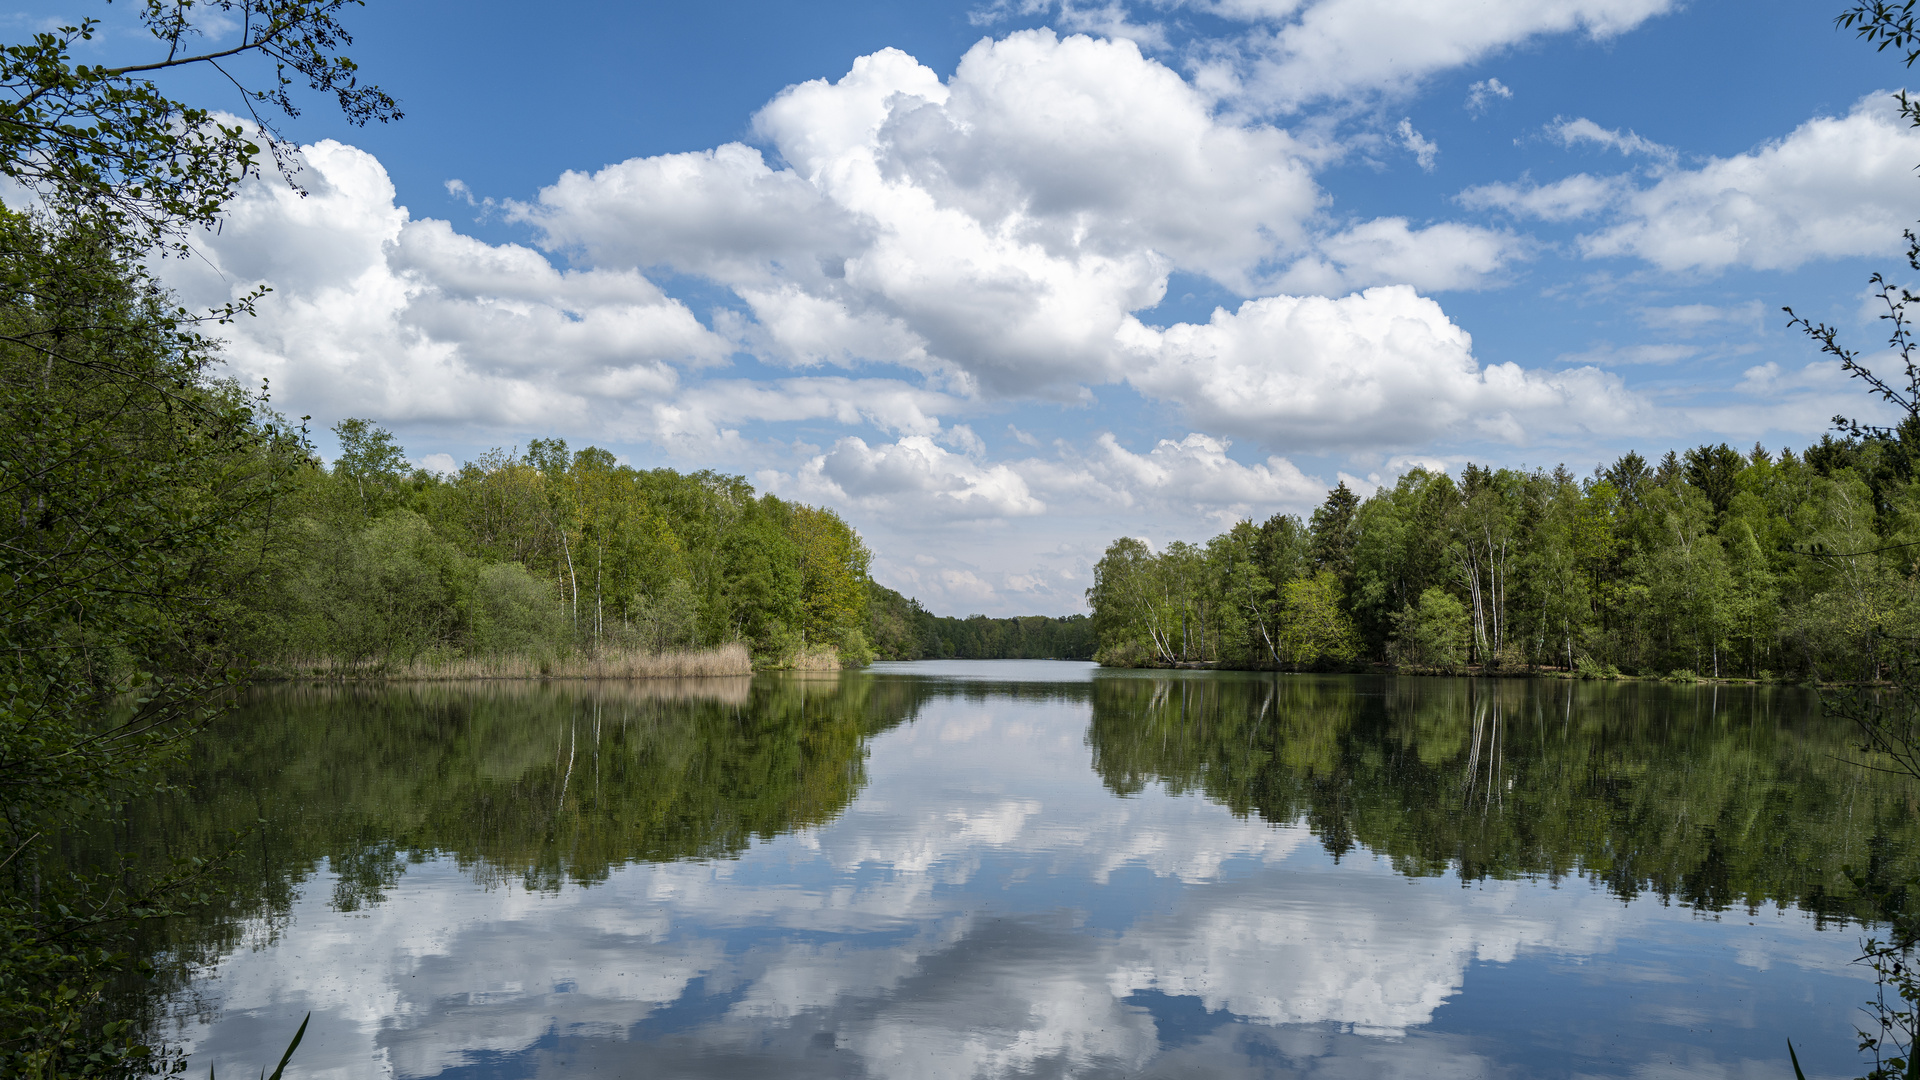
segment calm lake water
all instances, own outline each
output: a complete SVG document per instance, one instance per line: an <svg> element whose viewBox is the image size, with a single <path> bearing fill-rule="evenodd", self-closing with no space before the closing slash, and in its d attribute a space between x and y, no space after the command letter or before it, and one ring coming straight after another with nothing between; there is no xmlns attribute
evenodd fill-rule
<svg viewBox="0 0 1920 1080"><path fill-rule="evenodd" d="M190 973L164 999L164 1032L193 1049L192 1073L240 1074L272 1063L305 1013L314 1018L289 1074L304 1077L536 1077L1487 1076L1788 1077L1787 1037L1812 1075L1857 1075L1853 1028L1873 983L1851 960L1865 932L1842 865L1900 878L1916 872L1914 796L1907 782L1846 764L1851 739L1799 690L1113 671L1067 662L921 662L830 676L766 676L707 682L263 689L201 749L190 767L197 790L144 813L125 842L179 856L243 837L244 902L170 932L161 958Z"/></svg>

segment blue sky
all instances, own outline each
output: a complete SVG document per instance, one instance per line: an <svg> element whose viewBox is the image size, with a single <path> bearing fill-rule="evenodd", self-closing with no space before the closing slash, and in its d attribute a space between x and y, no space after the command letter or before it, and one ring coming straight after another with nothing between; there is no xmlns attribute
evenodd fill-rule
<svg viewBox="0 0 1920 1080"><path fill-rule="evenodd" d="M265 182L250 187L196 260L167 269L184 300L207 304L263 282L276 290L228 350L236 375L272 378L278 405L323 427L349 415L379 420L433 466L548 435L607 446L636 464L739 471L781 495L838 507L874 547L876 577L947 614L1080 611L1091 564L1114 536L1201 540L1237 519L1308 510L1338 478L1366 491L1416 464L1568 465L1581 475L1630 447L1652 454L1706 442L1802 446L1866 400L1784 326L1783 303L1875 340L1866 275L1901 269L1899 231L1920 216L1920 139L1887 102L1907 72L1832 26L1838 6L1650 0L1164 0L1146 3L543 5L371 3L354 17L356 57L409 114L391 128L350 129L320 100L286 131L308 146L307 199ZM139 37L114 27L99 59L139 53ZM178 86L208 105L235 104L210 80ZM16 9L16 29L77 6Z"/></svg>

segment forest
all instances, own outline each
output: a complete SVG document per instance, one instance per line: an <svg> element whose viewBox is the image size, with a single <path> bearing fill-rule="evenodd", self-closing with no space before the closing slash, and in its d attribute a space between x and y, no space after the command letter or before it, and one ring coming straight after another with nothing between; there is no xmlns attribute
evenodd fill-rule
<svg viewBox="0 0 1920 1080"><path fill-rule="evenodd" d="M278 496L280 523L262 542L248 604L253 651L269 670L413 668L462 657L521 658L531 673L551 671L572 654L653 653L745 642L761 664L783 665L809 653L859 663L868 659L867 550L854 530L835 513L757 494L741 476L633 469L596 446L571 452L563 440L534 440L524 452L495 450L445 476L414 468L389 431L352 418L334 427L341 453L327 466L310 457L288 465Z"/></svg>
<svg viewBox="0 0 1920 1080"><path fill-rule="evenodd" d="M870 636L877 658L893 660L943 659L1093 659L1096 645L1091 620L1087 615L992 618L975 614L964 618L931 615L917 601L876 583L869 583Z"/></svg>
<svg viewBox="0 0 1920 1080"><path fill-rule="evenodd" d="M568 657L706 649L743 642L757 667L858 664L874 659L1092 658L1094 642L1088 617L940 617L868 577L869 554L857 533L834 512L757 494L743 477L627 467L599 447L570 451L562 440L534 440L524 452L495 450L445 476L414 467L392 434L364 420L350 419L333 428L342 451L330 464L311 457L288 465L279 496L282 522L263 545L245 603L254 654L268 674L470 671L456 661L482 659L497 673L566 673Z"/></svg>
<svg viewBox="0 0 1920 1080"><path fill-rule="evenodd" d="M1585 676L1650 675L1758 679L1874 679L1916 628L1916 560L1920 558L1920 423L1910 419L1898 429L1842 431L1799 453L1712 445L1664 455L1656 464L1632 452L1580 479L1563 466L1550 471L1466 466L1457 478L1418 467L1362 500L1342 482L1308 518L1280 513L1259 524L1244 522L1202 544L1174 542L1157 551L1135 538L1117 539L1099 560L1088 595L1102 663L1117 666L1215 664L1226 667L1334 670L1369 664L1448 672L1557 668Z"/></svg>

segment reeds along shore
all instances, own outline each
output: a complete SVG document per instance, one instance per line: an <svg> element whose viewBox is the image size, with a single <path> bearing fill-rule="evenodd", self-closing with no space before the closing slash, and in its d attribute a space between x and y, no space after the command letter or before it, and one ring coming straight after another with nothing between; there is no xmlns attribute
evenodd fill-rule
<svg viewBox="0 0 1920 1080"><path fill-rule="evenodd" d="M755 667L746 644L735 642L712 648L658 652L602 650L595 654L577 653L557 657L521 655L471 656L425 655L408 660L346 661L325 657L288 659L261 672L267 679L298 679L424 681L488 680L697 678L751 674ZM839 669L841 661L833 650L822 650L824 656L803 652L787 666L805 670Z"/></svg>

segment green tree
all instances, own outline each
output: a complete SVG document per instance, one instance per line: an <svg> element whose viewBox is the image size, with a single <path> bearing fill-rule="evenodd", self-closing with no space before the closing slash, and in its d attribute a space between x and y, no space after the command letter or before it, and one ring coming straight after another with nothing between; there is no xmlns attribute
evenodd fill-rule
<svg viewBox="0 0 1920 1080"><path fill-rule="evenodd" d="M1475 655L1482 663L1497 664L1506 661L1507 633L1514 567L1520 550L1518 490L1523 480L1509 470L1490 470L1469 464L1463 472L1460 501L1453 515L1450 553L1467 596Z"/></svg>
<svg viewBox="0 0 1920 1080"><path fill-rule="evenodd" d="M214 378L214 350L143 269L159 243L182 250L192 229L213 225L239 183L257 170L258 140L283 148L268 126L252 134L165 94L148 74L246 56L266 57L276 72L243 100L293 115L293 77L335 95L353 122L398 118L392 99L359 81L338 16L346 0L145 0L139 14L155 39L150 56L119 65L74 64L70 51L98 26L90 19L0 47L0 172L39 197L36 219L0 211L0 485L11 507L0 542L0 829L10 837L0 872L0 1074L26 1076L107 1075L167 1067L98 1009L102 985L119 962L113 946L128 926L180 889L111 874L99 881L65 874L52 853L73 823L153 782L155 764L219 709L215 703L241 672L250 618L242 603L272 566L273 507L305 453L303 433L286 429L254 398ZM191 49L199 16L239 22L239 44L212 54Z"/></svg>
<svg viewBox="0 0 1920 1080"><path fill-rule="evenodd" d="M129 259L123 239L86 222L56 225L0 210L0 498L15 509L0 521L0 750L0 1014L0 1074L65 1076L128 1069L144 1049L97 1011L101 986L119 962L111 945L137 909L158 902L151 882L118 887L71 876L57 854L62 833L86 814L106 810L155 782L154 765L218 710L220 696L243 672L243 599L256 585L282 496L305 459L301 433L274 421L261 400L211 378L212 344L181 323L166 297Z"/></svg>
<svg viewBox="0 0 1920 1080"><path fill-rule="evenodd" d="M1312 555L1316 568L1331 571L1344 583L1352 576L1354 549L1358 538L1357 515L1361 500L1341 480L1329 493L1325 501L1313 512L1309 526L1312 542Z"/></svg>
<svg viewBox="0 0 1920 1080"><path fill-rule="evenodd" d="M1592 634L1595 601L1590 567L1609 545L1610 535L1601 506L1563 467L1551 474L1534 476L1528 486L1530 494L1529 521L1518 564L1515 611L1527 628L1526 651L1533 660L1560 660L1570 669L1574 666L1576 648L1583 648Z"/></svg>
<svg viewBox="0 0 1920 1080"><path fill-rule="evenodd" d="M403 449L390 432L365 419L349 418L341 421L331 429L339 444L340 452L332 467L335 474L351 482L351 490L361 517L373 517L397 504L402 496L402 484L410 468Z"/></svg>
<svg viewBox="0 0 1920 1080"><path fill-rule="evenodd" d="M1361 506L1357 516L1358 537L1354 552L1354 575L1349 594L1351 609L1370 653L1383 656L1398 613L1416 602L1426 589L1453 578L1448 550L1450 517L1458 500L1458 490L1447 474L1416 468L1403 475L1392 488L1381 488Z"/></svg>
<svg viewBox="0 0 1920 1080"><path fill-rule="evenodd" d="M1157 587L1156 558L1144 541L1129 536L1114 540L1093 568L1093 585L1086 591L1100 645L1100 662L1120 666L1138 666L1150 660L1168 664L1176 659L1164 599Z"/></svg>
<svg viewBox="0 0 1920 1080"><path fill-rule="evenodd" d="M1282 589L1285 617L1283 636L1286 660L1293 665L1308 667L1342 664L1359 657L1359 637L1343 607L1339 579L1332 569L1323 569L1311 577L1290 582Z"/></svg>
<svg viewBox="0 0 1920 1080"><path fill-rule="evenodd" d="M1687 483L1706 498L1716 515L1725 515L1736 490L1736 478L1746 465L1741 455L1723 442L1716 446L1703 446L1686 451L1684 475Z"/></svg>
<svg viewBox="0 0 1920 1080"><path fill-rule="evenodd" d="M1218 659L1243 665L1258 662L1279 663L1279 641L1282 613L1279 591L1262 567L1273 562L1274 548L1265 531L1244 520L1206 545L1210 578L1217 586Z"/></svg>
<svg viewBox="0 0 1920 1080"><path fill-rule="evenodd" d="M867 620L867 576L871 556L859 537L834 511L803 506L794 508L788 520L788 534L798 555L802 627L807 643L833 646L855 662L865 662L867 652L863 628Z"/></svg>
<svg viewBox="0 0 1920 1080"><path fill-rule="evenodd" d="M725 583L722 592L729 633L752 640L762 654L778 657L797 649L804 620L803 585L798 547L785 526L790 509L771 496L751 505L747 517L724 539Z"/></svg>

